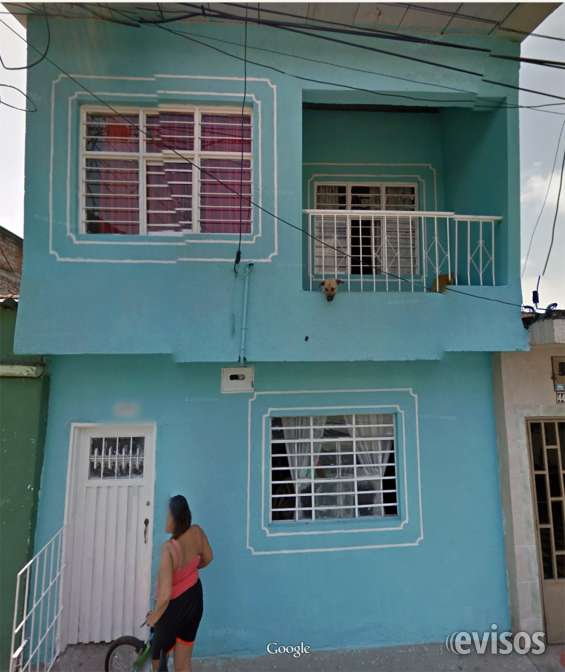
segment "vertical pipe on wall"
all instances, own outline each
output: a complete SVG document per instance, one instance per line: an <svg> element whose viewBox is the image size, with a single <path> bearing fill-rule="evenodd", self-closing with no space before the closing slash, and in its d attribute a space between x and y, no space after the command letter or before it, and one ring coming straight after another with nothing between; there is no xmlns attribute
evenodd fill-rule
<svg viewBox="0 0 565 672"><path fill-rule="evenodd" d="M246 347L247 325L248 309L249 287L249 278L253 267L253 263L248 263L245 274L244 285L243 303L242 314L240 348L238 361L241 365L246 362L246 353L245 355Z"/></svg>

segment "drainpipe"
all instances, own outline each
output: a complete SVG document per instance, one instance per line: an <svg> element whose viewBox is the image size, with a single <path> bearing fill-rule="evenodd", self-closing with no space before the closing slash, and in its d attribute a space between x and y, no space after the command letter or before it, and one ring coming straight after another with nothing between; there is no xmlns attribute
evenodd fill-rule
<svg viewBox="0 0 565 672"><path fill-rule="evenodd" d="M253 268L253 263L248 263L246 270L244 282L244 290L243 301L242 318L241 331L240 346L238 362L241 364L245 364L246 360L246 346L248 309L249 287L249 280L251 272Z"/></svg>

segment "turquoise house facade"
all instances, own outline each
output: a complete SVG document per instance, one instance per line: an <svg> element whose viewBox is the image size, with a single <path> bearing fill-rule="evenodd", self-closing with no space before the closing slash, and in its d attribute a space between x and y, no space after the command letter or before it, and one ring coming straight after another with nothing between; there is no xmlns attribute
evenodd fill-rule
<svg viewBox="0 0 565 672"><path fill-rule="evenodd" d="M206 529L217 558L203 574L205 610L196 655L260 655L269 642L310 644L314 650L441 641L453 631L510 626L494 421L491 354L528 348L520 318L518 116L518 63L491 55L519 55L519 44L497 34L433 38L474 47L476 51L355 36L351 41L418 59L410 60L249 22L247 71L244 79L241 22L201 20L175 25L174 34L154 25L135 27L100 21L52 18L50 59L28 72L28 88L39 110L28 117L24 270L16 342L19 352L47 354L52 385L35 541L38 550L64 525L66 563L61 600L60 647L139 633L157 568L168 496L186 494L196 521ZM35 46L45 40L45 19L28 18L28 40ZM335 300L329 302L320 287L325 280L340 280ZM234 274L234 258L241 238L241 263Z"/></svg>

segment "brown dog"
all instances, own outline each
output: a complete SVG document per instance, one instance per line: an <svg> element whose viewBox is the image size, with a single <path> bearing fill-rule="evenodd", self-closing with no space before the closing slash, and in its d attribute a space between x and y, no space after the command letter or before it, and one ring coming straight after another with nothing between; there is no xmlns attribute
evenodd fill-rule
<svg viewBox="0 0 565 672"><path fill-rule="evenodd" d="M323 292L326 298L326 300L331 302L335 297L339 285L343 284L343 281L339 279L326 279L320 283Z"/></svg>
<svg viewBox="0 0 565 672"><path fill-rule="evenodd" d="M439 274L434 280L430 289L431 292L442 293L446 290L449 285L455 284L455 276L446 274Z"/></svg>

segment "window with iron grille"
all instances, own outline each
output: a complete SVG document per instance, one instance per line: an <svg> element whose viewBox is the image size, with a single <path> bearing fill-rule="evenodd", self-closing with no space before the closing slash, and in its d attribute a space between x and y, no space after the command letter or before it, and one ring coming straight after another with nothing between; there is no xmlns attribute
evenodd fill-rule
<svg viewBox="0 0 565 672"><path fill-rule="evenodd" d="M272 521L303 521L310 520L394 516L398 515L397 469L395 443L395 418L393 414L354 414L349 415L315 416L281 416L272 418L270 442L271 450L271 489L270 496Z"/></svg>
<svg viewBox="0 0 565 672"><path fill-rule="evenodd" d="M81 134L81 232L93 234L159 235L191 232L214 233L240 233L251 233L252 165L252 115L248 109L242 116L240 109L191 107L173 110L153 109L124 109L114 113L104 109L86 108L82 111Z"/></svg>
<svg viewBox="0 0 565 672"><path fill-rule="evenodd" d="M390 273L416 275L419 271L418 217L404 216L400 213L417 210L417 185L400 183L332 183L317 183L315 193L317 210L344 211L344 214L320 214L315 216L314 263L314 273L325 276L358 276ZM385 211L390 211L392 215L374 214Z"/></svg>
<svg viewBox="0 0 565 672"><path fill-rule="evenodd" d="M93 437L90 441L89 470L88 479L125 479L138 478L143 476L144 466L145 436L117 436L115 437Z"/></svg>

